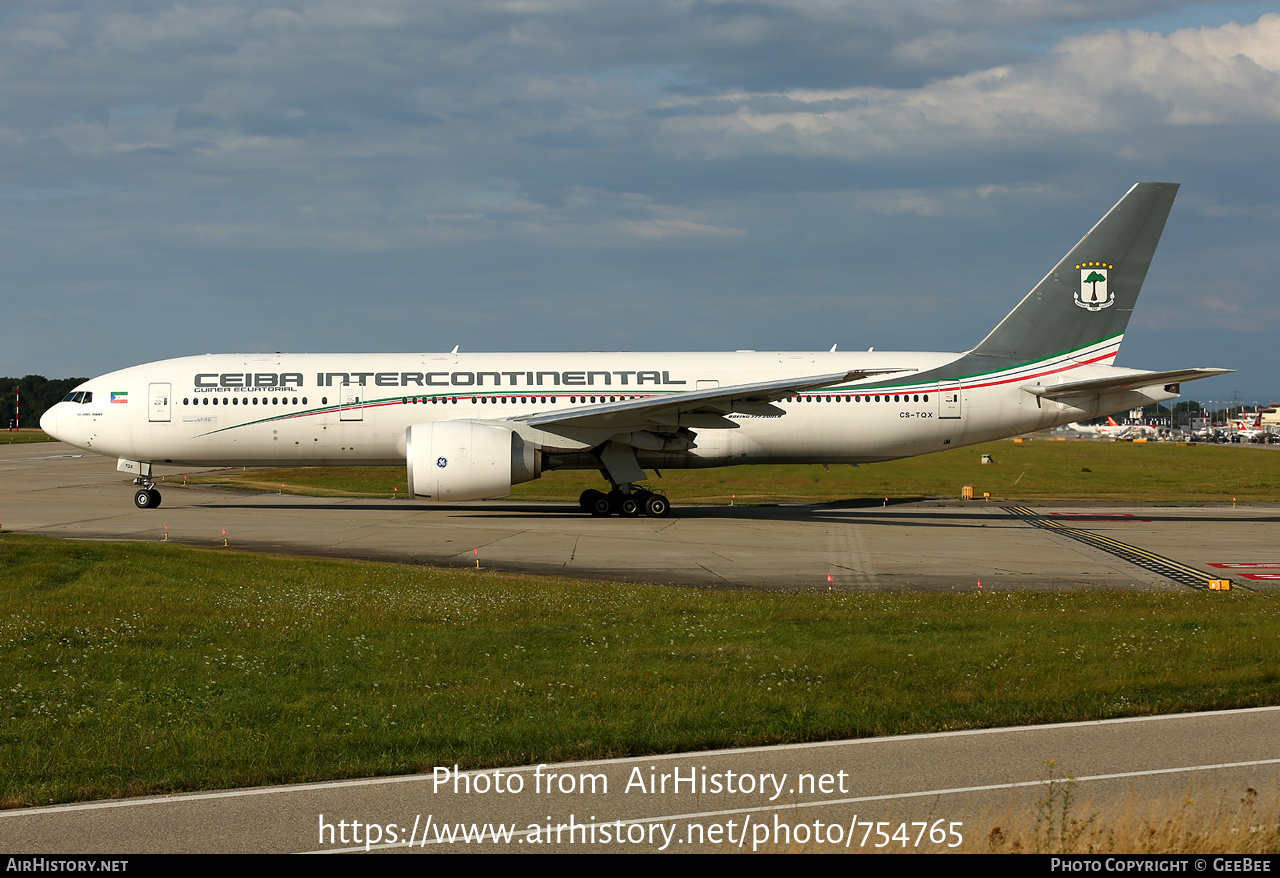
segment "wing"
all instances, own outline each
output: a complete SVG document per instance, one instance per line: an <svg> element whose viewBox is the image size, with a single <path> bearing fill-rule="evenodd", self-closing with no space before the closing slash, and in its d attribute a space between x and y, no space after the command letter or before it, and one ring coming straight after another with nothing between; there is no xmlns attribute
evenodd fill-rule
<svg viewBox="0 0 1280 878"><path fill-rule="evenodd" d="M790 396L820 388L832 387L872 376L910 371L906 369L874 369L790 378L758 383L681 392L575 408L567 411L543 412L511 419L553 432L558 428L605 430L621 433L634 431L669 430L681 427L712 429L734 429L739 425L724 416L733 413L783 415L785 410L771 404Z"/></svg>
<svg viewBox="0 0 1280 878"><path fill-rule="evenodd" d="M1089 396L1111 391L1139 389L1156 385L1173 385L1188 381L1229 373L1236 370L1212 368L1197 368L1162 372L1135 372L1124 375L1048 386L1024 385L1021 389L1036 396L1051 399L1078 396Z"/></svg>

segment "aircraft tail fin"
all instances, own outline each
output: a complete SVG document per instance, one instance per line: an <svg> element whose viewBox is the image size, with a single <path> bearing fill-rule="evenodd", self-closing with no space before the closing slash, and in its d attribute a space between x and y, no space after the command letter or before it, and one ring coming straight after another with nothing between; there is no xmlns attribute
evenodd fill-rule
<svg viewBox="0 0 1280 878"><path fill-rule="evenodd" d="M1136 183L1114 207L1080 240L1027 296L971 353L977 355L1012 358L1026 363L1108 342L1107 349L1113 359L1130 317L1178 189L1178 183Z"/></svg>

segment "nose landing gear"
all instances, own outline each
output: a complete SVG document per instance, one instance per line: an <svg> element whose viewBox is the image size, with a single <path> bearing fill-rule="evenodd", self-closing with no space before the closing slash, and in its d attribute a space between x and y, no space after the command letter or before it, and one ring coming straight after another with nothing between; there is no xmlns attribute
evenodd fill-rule
<svg viewBox="0 0 1280 878"><path fill-rule="evenodd" d="M154 486L154 482L144 477L140 477L134 480L135 484L142 486L136 493L134 497L135 505L140 509L149 509L159 507L162 499L160 492Z"/></svg>

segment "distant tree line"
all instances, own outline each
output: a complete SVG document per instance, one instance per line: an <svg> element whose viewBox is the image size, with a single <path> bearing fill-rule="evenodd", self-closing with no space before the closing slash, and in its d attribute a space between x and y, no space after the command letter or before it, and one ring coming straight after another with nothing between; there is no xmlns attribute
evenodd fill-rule
<svg viewBox="0 0 1280 878"><path fill-rule="evenodd" d="M40 416L54 404L60 401L78 385L85 382L87 378L48 379L39 375L28 375L22 378L0 377L0 428L8 430L15 417L15 397L20 394L20 409L17 413L22 428L38 428Z"/></svg>

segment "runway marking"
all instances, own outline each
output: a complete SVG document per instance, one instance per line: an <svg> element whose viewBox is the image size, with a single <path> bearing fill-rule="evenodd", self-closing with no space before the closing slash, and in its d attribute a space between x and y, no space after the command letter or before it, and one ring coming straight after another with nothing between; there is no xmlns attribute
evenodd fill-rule
<svg viewBox="0 0 1280 878"><path fill-rule="evenodd" d="M621 825L625 826L704 819L765 812L785 812L817 807L901 800L948 795L1005 790L1096 781L1125 779L1280 764L1280 758L1143 770L1086 776L1070 776L1029 781L895 793L798 803L791 803L617 820L579 825L588 828ZM338 849L311 850L303 853L345 853L450 843L423 839L422 840ZM536 835L544 830L540 828L512 832L511 839Z"/></svg>
<svg viewBox="0 0 1280 878"><path fill-rule="evenodd" d="M871 570L859 526L853 523L836 522L828 534L828 550L831 560L828 575L840 574L833 584L848 584L845 572L852 574L852 578L859 588L869 588L875 586L875 573Z"/></svg>
<svg viewBox="0 0 1280 878"><path fill-rule="evenodd" d="M3 468L10 469L17 468L16 464L37 461L43 461L63 459L81 458L85 456L81 454L61 454L52 456L36 457L6 458L3 462L8 465Z"/></svg>
<svg viewBox="0 0 1280 878"><path fill-rule="evenodd" d="M1154 573L1195 589L1207 590L1210 582L1219 579L1220 575L1209 573L1139 547L1124 543L1106 536L1070 526L1059 520L1040 515L1025 506L1005 506L1006 510L1035 527L1050 530L1084 543L1127 561Z"/></svg>
<svg viewBox="0 0 1280 878"><path fill-rule="evenodd" d="M1280 568L1280 562L1261 562L1257 563L1211 563L1207 566L1218 568L1235 569L1265 569Z"/></svg>

